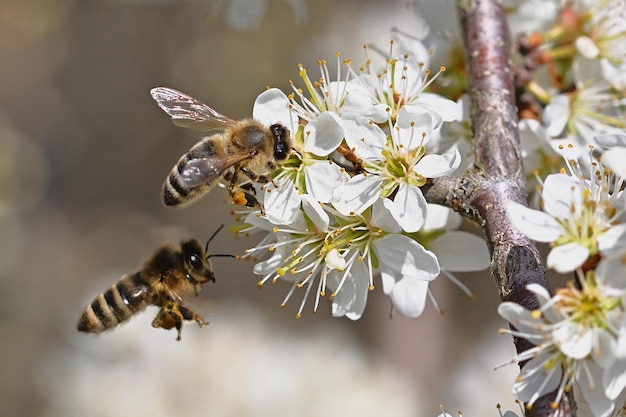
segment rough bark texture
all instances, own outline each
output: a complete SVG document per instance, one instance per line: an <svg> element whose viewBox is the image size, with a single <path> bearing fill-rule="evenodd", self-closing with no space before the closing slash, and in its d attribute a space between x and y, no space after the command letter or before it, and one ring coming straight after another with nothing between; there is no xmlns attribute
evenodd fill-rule
<svg viewBox="0 0 626 417"><path fill-rule="evenodd" d="M468 70L475 165L462 178L440 178L424 189L426 200L451 207L482 225L484 230L492 257L491 271L498 287L502 301L513 301L529 309L537 308L537 301L525 288L530 283L536 283L548 288L543 266L535 244L516 229L506 216L506 204L511 200L525 205L524 176L518 130L510 56L511 47L508 28L502 7L497 0L459 0L459 9L462 33L465 42ZM527 411L527 416L575 416L575 409L572 396L566 396L555 410L552 406L556 393L550 393L537 400L532 409ZM531 346L526 340L518 338L515 342L518 353L527 349Z"/></svg>

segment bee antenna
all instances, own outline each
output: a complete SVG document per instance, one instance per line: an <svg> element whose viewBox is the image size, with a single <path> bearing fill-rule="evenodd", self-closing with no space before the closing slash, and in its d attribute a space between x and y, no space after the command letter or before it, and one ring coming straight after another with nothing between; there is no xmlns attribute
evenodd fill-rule
<svg viewBox="0 0 626 417"><path fill-rule="evenodd" d="M231 254L211 254L207 256L207 259L214 257L225 257L236 258L236 256Z"/></svg>
<svg viewBox="0 0 626 417"><path fill-rule="evenodd" d="M211 236L207 241L206 244L205 248L205 252L208 252L208 248L210 243L220 231L224 226L224 224L223 224L218 227L218 228ZM214 254L213 256L215 256Z"/></svg>

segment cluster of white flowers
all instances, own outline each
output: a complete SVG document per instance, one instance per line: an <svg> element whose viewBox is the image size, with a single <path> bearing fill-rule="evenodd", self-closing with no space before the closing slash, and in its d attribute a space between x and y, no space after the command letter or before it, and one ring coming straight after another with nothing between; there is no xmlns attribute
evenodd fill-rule
<svg viewBox="0 0 626 417"><path fill-rule="evenodd" d="M461 158L455 146L440 154L433 152L442 124L461 118L461 107L455 102L424 91L434 78L427 69L428 51L421 45L422 56L390 53L379 73L371 70L371 61L357 73L348 61L341 62L337 53L337 79L332 81L325 61L318 62L321 72L318 80L311 80L302 65L299 72L306 90L295 87L289 96L277 89L268 89L257 98L253 112L255 119L269 123L282 123L290 130L295 152L272 176L272 182L264 186L259 194L265 210L251 213L237 230L240 234L263 230L267 234L260 244L246 251L246 257L262 258L269 250L269 256L255 265L254 272L262 277L258 284L281 279L294 283L285 301L299 288L306 290L298 313L299 317L311 290L315 291L314 312L329 289L333 315L357 319L363 314L368 291L374 289L375 275L380 273L384 293L390 297L395 309L404 315L414 317L422 314L428 293L428 285L442 270L436 254L426 248L448 230L459 225L448 208L428 206L420 188L431 179L449 174L459 167ZM487 268L489 261L486 243L472 235L456 232L455 242L476 249L467 253L467 262L460 261L457 253L448 271L477 270ZM439 251L446 258L446 248L439 244Z"/></svg>
<svg viewBox="0 0 626 417"><path fill-rule="evenodd" d="M512 222L527 236L537 241L550 243L551 249L546 264L560 273L574 272L576 278L569 286L557 290L552 297L545 288L532 283L528 288L536 297L540 305L539 309L530 311L513 302L504 302L498 312L512 324L515 330L503 331L533 342L534 347L517 355L511 363L528 361L514 385L514 391L518 398L532 405L537 398L556 389L558 393L555 405L576 383L594 416L610 416L626 399L626 200L623 191L626 155L626 147L614 147L603 154L602 161L588 162L594 169L587 175L583 175L583 170L575 161L567 160L568 171L548 176L543 184L542 197L542 210L534 210L513 202L509 203L508 214Z"/></svg>
<svg viewBox="0 0 626 417"><path fill-rule="evenodd" d="M576 157L584 157L585 144L598 147L597 136L619 134L626 126L624 111L626 92L626 0L604 0L600 1L572 0L560 7L560 11L554 14L546 13L541 21L541 32L536 32L533 39L539 39L532 46L537 60L546 64L548 71L538 71L526 87L543 106L541 114L523 113L520 123L520 131L527 140L522 143L528 159L527 167L541 169L546 172L553 167L554 156L558 157L559 147L574 144L581 153ZM546 21L545 16L552 16L551 22Z"/></svg>

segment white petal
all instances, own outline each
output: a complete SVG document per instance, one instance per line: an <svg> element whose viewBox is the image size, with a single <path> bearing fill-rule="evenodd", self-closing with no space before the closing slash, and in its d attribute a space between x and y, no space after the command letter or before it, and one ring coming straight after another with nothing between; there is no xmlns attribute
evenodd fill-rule
<svg viewBox="0 0 626 417"><path fill-rule="evenodd" d="M431 242L428 248L436 254L442 270L463 272L474 271L479 271L488 268L490 264L490 257L488 249L484 239L470 233L462 231L449 231Z"/></svg>
<svg viewBox="0 0 626 417"><path fill-rule="evenodd" d="M526 287L529 291L533 292L538 299L539 302L542 306L548 303L552 298L548 290L543 286L539 284L535 283L530 283Z"/></svg>
<svg viewBox="0 0 626 417"><path fill-rule="evenodd" d="M545 179L542 194L544 205L544 211L555 218L564 219L571 217L572 213L572 207L579 213L582 203L582 194L580 185L567 175L563 174L551 174Z"/></svg>
<svg viewBox="0 0 626 417"><path fill-rule="evenodd" d="M390 296L394 307L398 312L407 317L417 317L423 312L425 305L428 288L428 281L410 277L405 277L395 284L391 293Z"/></svg>
<svg viewBox="0 0 626 417"><path fill-rule="evenodd" d="M558 326L552 333L556 344L563 353L567 356L576 359L582 359L588 356L591 352L593 345L592 333L590 329L584 327L577 323L574 323L570 321L565 321Z"/></svg>
<svg viewBox="0 0 626 417"><path fill-rule="evenodd" d="M598 366L594 361L585 361L584 366L577 366L575 375L574 377L584 398L591 409L593 416L604 417L609 417L614 408L614 403L606 396L604 391L601 386L602 382L602 375L603 369Z"/></svg>
<svg viewBox="0 0 626 417"><path fill-rule="evenodd" d="M552 137L559 137L564 130L570 115L570 99L565 95L557 95L552 98L550 102L546 107L543 114L543 122L546 127L547 133Z"/></svg>
<svg viewBox="0 0 626 417"><path fill-rule="evenodd" d="M431 113L419 109L413 112L409 110L405 105L400 110L397 117L396 126L401 129L414 129L415 132L420 135L423 131L428 134L432 131L433 121ZM402 144L406 146L410 146L407 142Z"/></svg>
<svg viewBox="0 0 626 417"><path fill-rule="evenodd" d="M510 302L503 302L498 307L498 314L518 329L519 331L531 334L540 334L543 332L537 331L542 327L538 326L539 320L534 317L533 316L532 312L516 303Z"/></svg>
<svg viewBox="0 0 626 417"><path fill-rule="evenodd" d="M266 216L273 224L288 224L292 223L300 209L301 196L291 180L278 181L278 187L271 183L266 186L264 197L264 207Z"/></svg>
<svg viewBox="0 0 626 417"><path fill-rule="evenodd" d="M302 207L309 220L315 225L316 231L324 233L328 230L330 219L328 213L324 210L322 206L316 199L309 195L307 194L301 196L302 200Z"/></svg>
<svg viewBox="0 0 626 417"><path fill-rule="evenodd" d="M397 192L393 201L390 200L385 202L385 206L390 212L393 217L403 229L405 232L410 233L420 230L425 221L427 208L426 201L419 187L412 186L406 183L402 183L398 188Z"/></svg>
<svg viewBox="0 0 626 417"><path fill-rule="evenodd" d="M253 269L253 273L257 275L265 275L276 271L276 269L284 264L284 261L289 255L288 251L290 250L288 246L284 245L277 245L276 249L272 252L270 258L256 264ZM287 239L287 236L281 236L278 240L279 242Z"/></svg>
<svg viewBox="0 0 626 417"><path fill-rule="evenodd" d="M603 147L610 150L611 148L620 147L626 147L626 134L622 133L610 133L597 136L595 139L598 144ZM610 166L603 155L602 160L604 164L609 166L613 171L614 169L611 164ZM619 160L615 161L619 163ZM623 152L622 150L618 152Z"/></svg>
<svg viewBox="0 0 626 417"><path fill-rule="evenodd" d="M439 274L440 268L435 254L425 249L417 242L403 235L389 234L373 242L374 249L379 260L379 268L381 272L388 271L398 273L403 276L407 276L414 277L425 280L432 280Z"/></svg>
<svg viewBox="0 0 626 417"><path fill-rule="evenodd" d="M621 334L613 350L609 350L609 352L613 352L613 360L610 364L610 366L604 366L603 383L606 395L613 400L622 393L626 387L626 335Z"/></svg>
<svg viewBox="0 0 626 417"><path fill-rule="evenodd" d="M359 214L373 204L376 200L380 198L382 179L375 175L364 175L360 174L353 177L342 187L335 190L333 206L343 215L348 215Z"/></svg>
<svg viewBox="0 0 626 417"><path fill-rule="evenodd" d="M360 318L365 308L369 289L369 283L367 279L367 269L362 262L357 261L352 264L350 271L339 292L333 297L332 312L333 317L345 316L352 320L356 320ZM329 288L334 291L339 283L342 273L336 271L332 273L332 279L336 281L331 283L331 274L329 274Z"/></svg>
<svg viewBox="0 0 626 417"><path fill-rule="evenodd" d="M276 88L271 88L260 94L255 101L253 109L253 118L267 125L278 123L282 124L290 129L292 134L295 134L298 119L294 112L290 109L290 102L287 96L280 90Z"/></svg>
<svg viewBox="0 0 626 417"><path fill-rule="evenodd" d="M341 117L345 132L345 140L350 149L354 149L354 152L361 158L367 160L378 160L382 159L381 151L384 149L386 142L386 135L378 125L372 123L366 118L362 116L352 114Z"/></svg>
<svg viewBox="0 0 626 417"><path fill-rule="evenodd" d="M389 206L393 206L393 202L387 198L377 199L372 206L371 223L374 226L388 233L399 233L403 230L402 228L392 215Z"/></svg>
<svg viewBox="0 0 626 417"><path fill-rule="evenodd" d="M304 129L304 151L312 153L319 156L325 156L336 150L336 149L342 141L344 137L344 131L341 120L337 114L327 111L308 123Z"/></svg>
<svg viewBox="0 0 626 417"><path fill-rule="evenodd" d="M599 285L608 286L613 289L617 289L619 294L626 288L626 280L623 279L626 275L626 251L623 250L617 253L612 256L602 260L600 262L596 269L596 279Z"/></svg>
<svg viewBox="0 0 626 417"><path fill-rule="evenodd" d="M598 249L604 254L620 248L624 246L625 242L626 230L626 224L619 224L609 228L608 230L598 237L597 241L598 245Z"/></svg>
<svg viewBox="0 0 626 417"><path fill-rule="evenodd" d="M349 175L335 163L330 161L321 161L307 162L304 169L307 193L311 195L320 202L328 203L333 200L333 194L336 189L344 185L349 180Z"/></svg>
<svg viewBox="0 0 626 417"><path fill-rule="evenodd" d="M420 95L420 103L424 105L433 112L440 116L444 121L448 122L460 120L462 119L462 108L459 103L436 94L422 92Z"/></svg>
<svg viewBox="0 0 626 417"><path fill-rule="evenodd" d="M462 217L451 209L447 207L435 204L428 203L427 206L427 216L426 221L422 228L422 229L427 231L434 230L451 230L459 228L463 222Z"/></svg>
<svg viewBox="0 0 626 417"><path fill-rule="evenodd" d="M598 48L592 39L586 36L579 36L575 41L576 48L581 55L589 59L594 59L598 56L599 52Z"/></svg>
<svg viewBox="0 0 626 417"><path fill-rule="evenodd" d="M428 154L421 158L415 167L415 171L427 178L436 178L453 172L459 165L461 161L460 155L456 147L453 152L447 153L442 155L434 154Z"/></svg>
<svg viewBox="0 0 626 417"><path fill-rule="evenodd" d="M543 364L551 354L541 351L537 356L526 363L522 369L520 377L516 378L513 388L514 395L520 400L525 402L552 391L558 387L562 374L561 366L554 366L546 369Z"/></svg>
<svg viewBox="0 0 626 417"><path fill-rule="evenodd" d="M549 136L540 122L534 119L521 119L519 122L519 126L520 140L525 157L529 154L538 149L543 148L549 139Z"/></svg>
<svg viewBox="0 0 626 417"><path fill-rule="evenodd" d="M383 292L387 295L389 295L393 289L395 285L396 281L396 275L392 274L388 274L384 272L381 272L381 279L383 288Z"/></svg>
<svg viewBox="0 0 626 417"><path fill-rule="evenodd" d="M541 242L551 242L557 239L563 232L562 228L556 220L547 214L538 210L534 210L515 202L509 202L507 205L507 215L513 224L518 228L520 232L532 239Z"/></svg>
<svg viewBox="0 0 626 417"><path fill-rule="evenodd" d="M602 156L602 163L610 168L615 174L626 178L626 147L615 147L604 152Z"/></svg>
<svg viewBox="0 0 626 417"><path fill-rule="evenodd" d="M247 215L243 223L250 224L259 228L265 231L272 231L275 225L266 218L259 215L259 211L254 211Z"/></svg>
<svg viewBox="0 0 626 417"><path fill-rule="evenodd" d="M551 250L547 258L547 267L553 269L560 273L567 273L572 271L583 264L583 262L589 257L589 250L585 247L577 243L569 243L555 247Z"/></svg>

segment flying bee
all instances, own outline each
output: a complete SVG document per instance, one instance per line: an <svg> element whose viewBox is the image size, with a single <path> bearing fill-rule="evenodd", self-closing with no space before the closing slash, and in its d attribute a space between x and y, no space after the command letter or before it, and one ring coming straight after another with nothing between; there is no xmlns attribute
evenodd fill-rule
<svg viewBox="0 0 626 417"><path fill-rule="evenodd" d="M213 268L209 258L221 256L233 256L219 254L207 255L209 243L224 226L220 226L203 247L196 239L187 240L180 243L180 247L165 246L158 249L143 265L139 271L126 275L94 299L84 310L76 327L80 332L99 333L114 328L148 306L153 305L161 308L152 323L152 327L159 327L168 330L175 327L178 332L177 340L181 339L183 321L195 321L201 327L209 324L200 315L183 304L183 297L192 293L197 296L202 284L215 281Z"/></svg>
<svg viewBox="0 0 626 417"><path fill-rule="evenodd" d="M236 121L221 114L200 101L175 90L162 87L151 89L151 96L164 111L171 116L174 124L200 131L222 130L222 132L204 138L183 155L172 169L163 185L163 202L169 206L184 206L190 204L212 189L223 178L228 184L227 189L234 203L263 209L255 196L255 191L250 182L266 183L270 181L267 175L273 172L279 164L287 159L292 149L289 132L286 127L278 123L267 126L253 119L247 119Z"/></svg>

